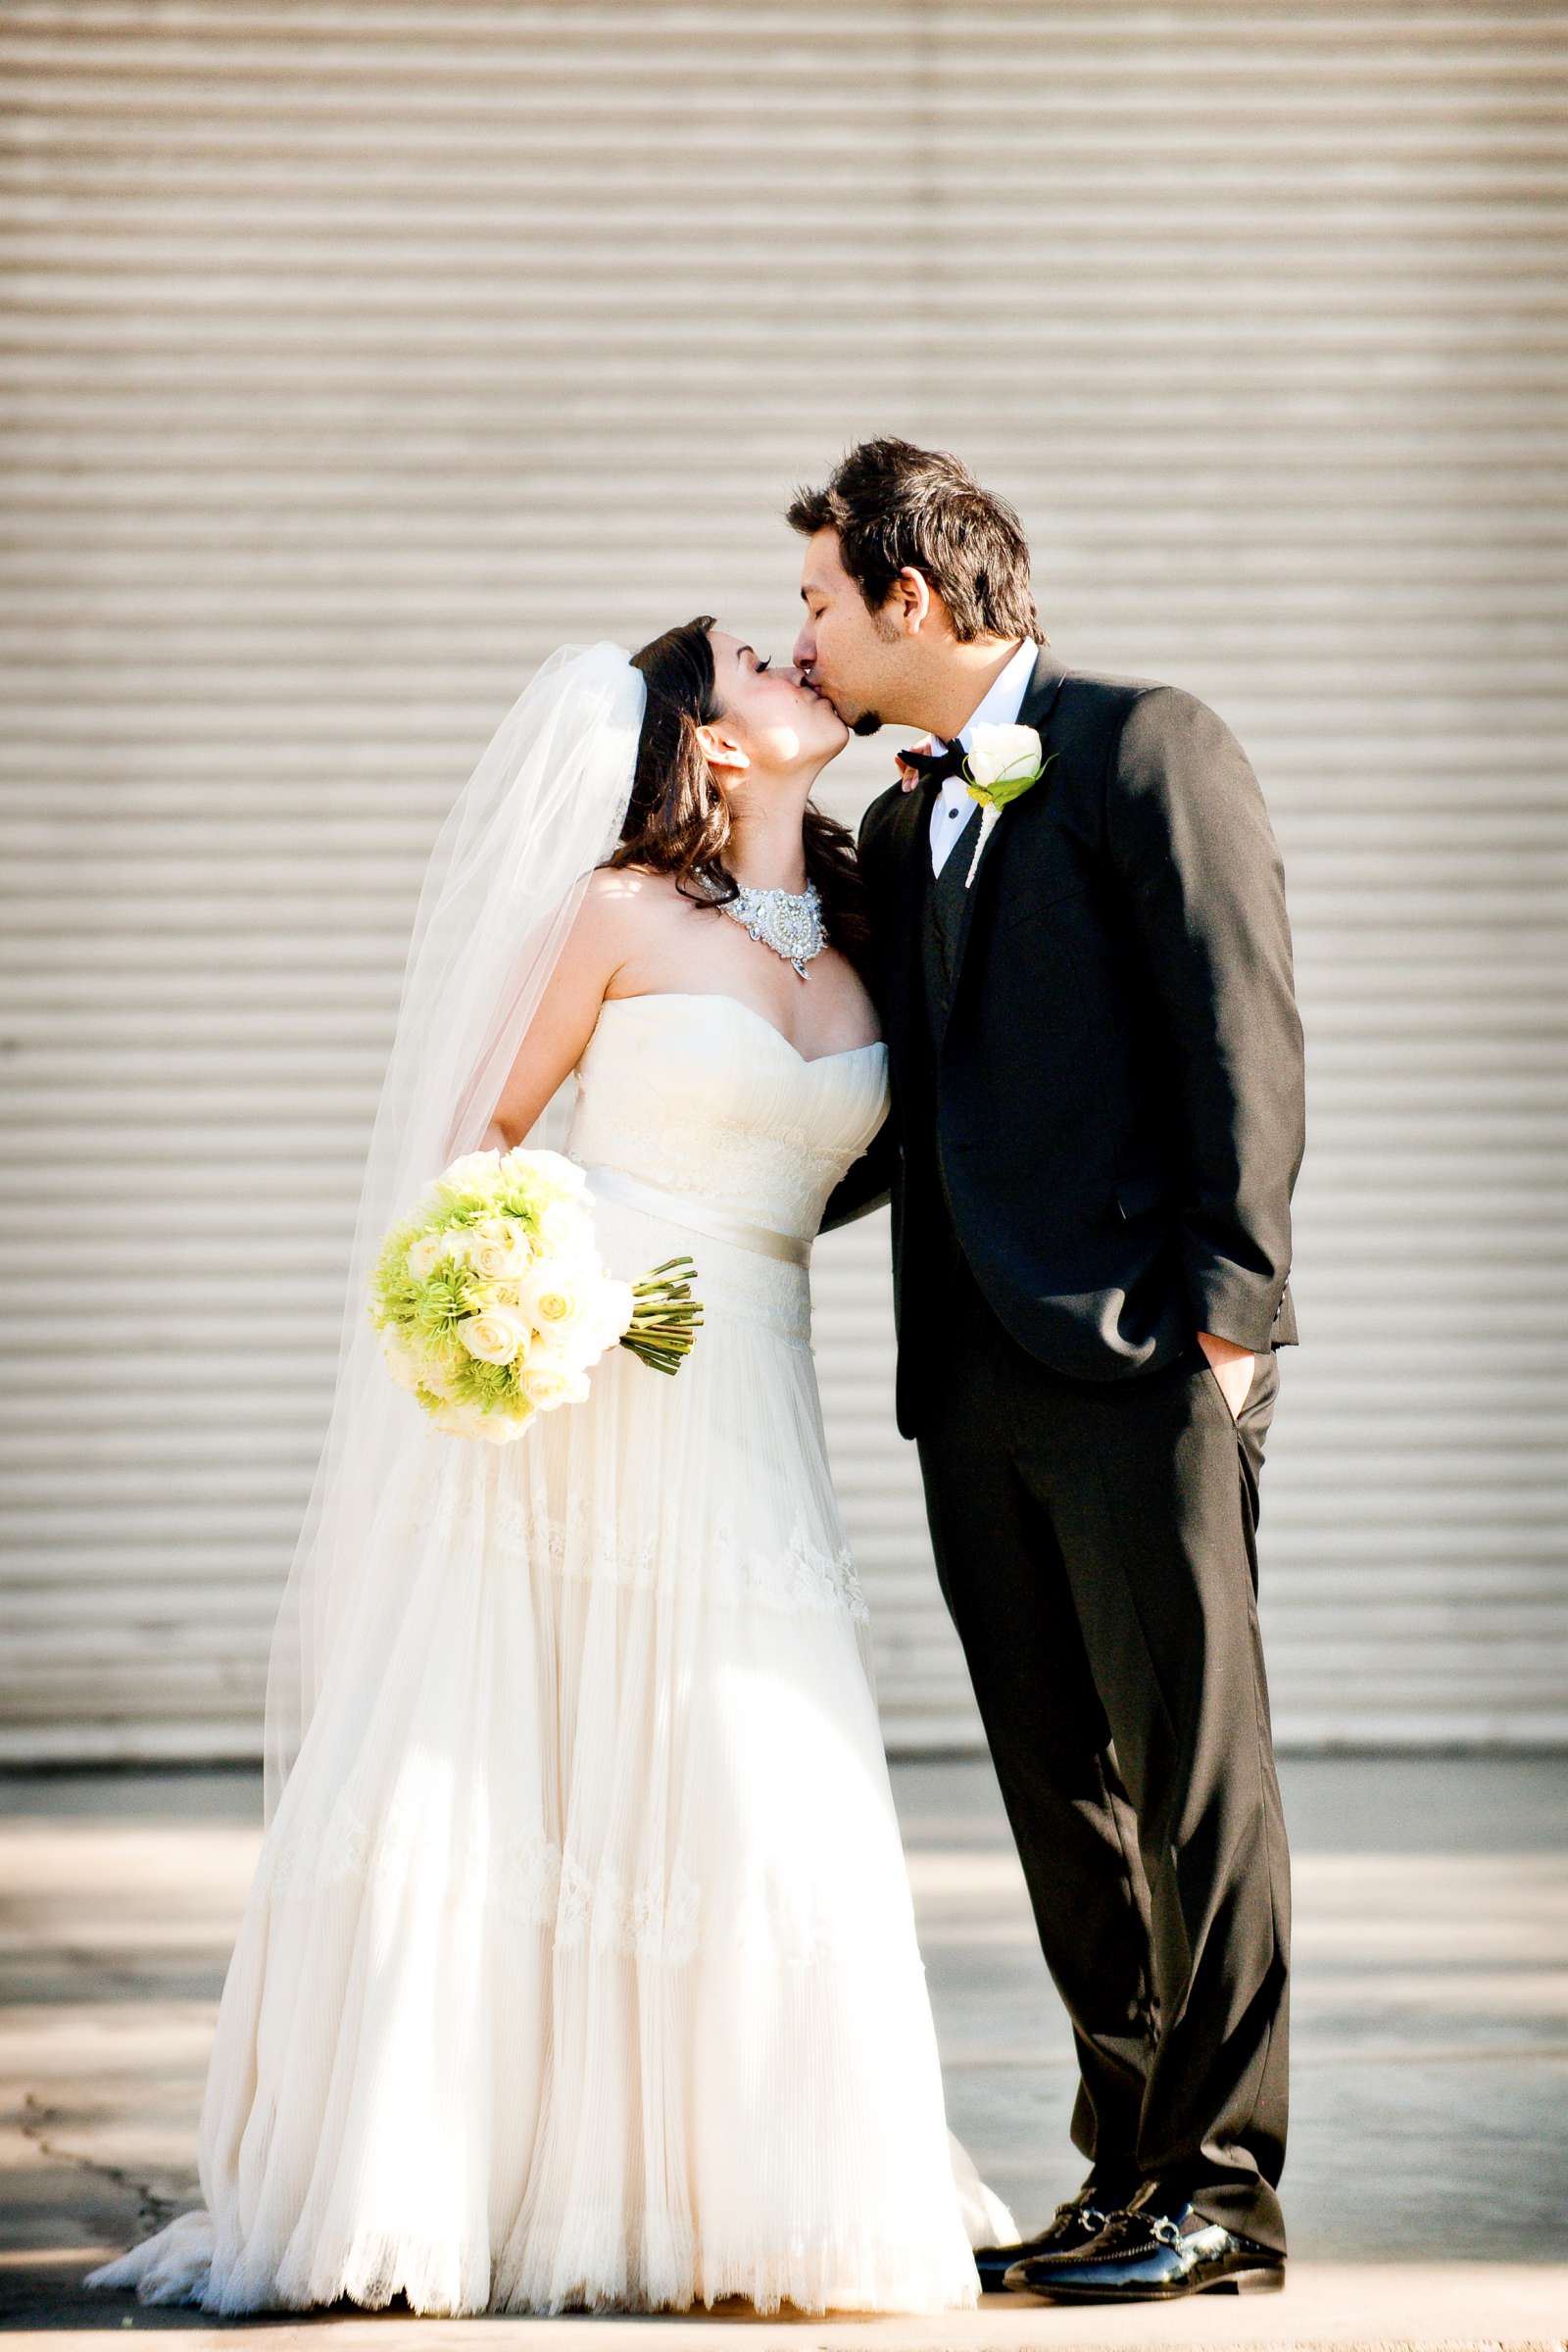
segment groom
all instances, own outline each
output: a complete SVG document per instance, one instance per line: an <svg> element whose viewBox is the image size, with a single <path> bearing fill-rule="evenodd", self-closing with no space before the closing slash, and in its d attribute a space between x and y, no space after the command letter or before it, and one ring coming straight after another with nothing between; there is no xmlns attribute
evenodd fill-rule
<svg viewBox="0 0 1568 2352"><path fill-rule="evenodd" d="M1298 1339L1290 1288L1291 1198L1304 1144L1302 1043L1280 858L1254 772L1223 720L1181 689L1060 667L1041 637L1018 517L952 457L884 438L853 449L824 488L797 495L787 517L806 542L797 663L857 733L890 723L928 731L932 743L866 810L858 840L877 944L872 978L889 1045L893 1109L875 1144L829 1199L824 1229L892 1199L898 1428L917 1445L940 1587L963 1647L1051 1972L1071 2018L1081 2077L1070 2131L1091 2171L1036 2238L977 2255L983 2281L1083 2303L1284 2284L1290 1873L1256 1608L1259 1474L1279 1379L1275 1349ZM1028 727L1038 775L987 826L959 772L977 724Z"/></svg>

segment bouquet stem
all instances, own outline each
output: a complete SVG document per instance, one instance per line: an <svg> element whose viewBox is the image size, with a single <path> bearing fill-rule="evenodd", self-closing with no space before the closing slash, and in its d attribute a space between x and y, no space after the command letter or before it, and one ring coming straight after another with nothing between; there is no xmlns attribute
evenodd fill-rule
<svg viewBox="0 0 1568 2352"><path fill-rule="evenodd" d="M683 1256L664 1261L644 1280L631 1286L637 1302L631 1321L618 1343L652 1368L673 1374L692 1348L695 1328L703 1319L702 1303L693 1298L688 1277L697 1271L693 1259Z"/></svg>

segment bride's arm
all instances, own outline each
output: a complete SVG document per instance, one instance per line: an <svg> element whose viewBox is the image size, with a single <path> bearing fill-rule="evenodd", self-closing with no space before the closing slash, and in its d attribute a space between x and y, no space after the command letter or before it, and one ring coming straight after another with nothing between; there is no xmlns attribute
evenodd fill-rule
<svg viewBox="0 0 1568 2352"><path fill-rule="evenodd" d="M828 1198L817 1230L822 1234L876 1210L889 1202L901 1152L896 1119L890 1109L864 1152L853 1163ZM858 855L875 926L886 922L874 899L876 871L873 840L887 810L896 805L900 795L891 790L872 802L862 817L858 833ZM885 1031L886 1024L886 991L874 962L865 976Z"/></svg>
<svg viewBox="0 0 1568 2352"><path fill-rule="evenodd" d="M578 1062L597 1022L608 988L631 949L636 916L637 879L618 869L595 869L529 1027L495 1104L482 1146L506 1151L520 1143Z"/></svg>

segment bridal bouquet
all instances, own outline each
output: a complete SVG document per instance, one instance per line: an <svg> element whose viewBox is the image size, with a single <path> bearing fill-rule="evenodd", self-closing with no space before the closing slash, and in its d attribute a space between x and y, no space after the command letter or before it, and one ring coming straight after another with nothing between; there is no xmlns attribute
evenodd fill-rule
<svg viewBox="0 0 1568 2352"><path fill-rule="evenodd" d="M517 1147L503 1154L494 1149L466 1153L444 1169L409 1219L388 1231L371 1276L370 1321L379 1330L390 1374L446 1432L506 1445L520 1436L536 1413L587 1397L589 1368L617 1342L656 1369L674 1373L689 1350L702 1311L686 1278L697 1271L689 1257L670 1258L635 1285L612 1279L599 1258L583 1170L561 1153Z"/></svg>

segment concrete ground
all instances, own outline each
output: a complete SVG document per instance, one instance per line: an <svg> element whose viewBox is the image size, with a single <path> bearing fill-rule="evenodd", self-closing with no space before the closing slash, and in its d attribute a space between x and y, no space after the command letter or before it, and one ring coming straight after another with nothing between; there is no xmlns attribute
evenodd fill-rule
<svg viewBox="0 0 1568 2352"><path fill-rule="evenodd" d="M955 2320L760 2321L741 2305L671 2318L446 2321L356 2311L226 2323L79 2288L81 2273L197 2198L192 2154L206 2054L231 1937L259 1838L260 1781L248 1772L0 1776L0 2328L66 2343L134 2327L290 2344L326 2328L345 2348L395 2331L418 2345L552 2336L600 2352L656 2334L666 2351L742 2329L748 2345L921 2347L1271 2346L1568 2347L1568 1757L1280 1759L1293 1849L1293 2112L1282 2193L1292 2247L1287 2289L1273 2296L1204 2296L1098 2314L1004 2296ZM895 1775L946 2065L951 2122L1026 2227L1041 2222L1086 2169L1066 2136L1074 2081L1067 2022L1044 1969L989 1765L965 1761L900 1764Z"/></svg>

